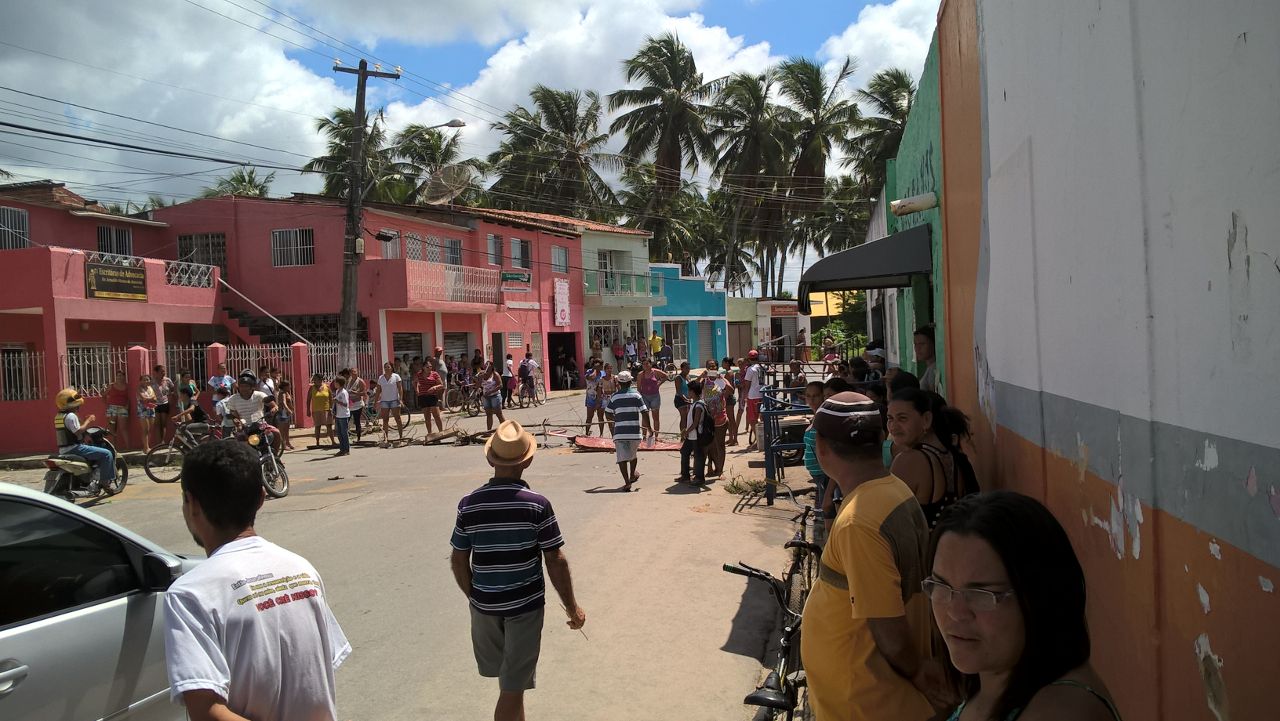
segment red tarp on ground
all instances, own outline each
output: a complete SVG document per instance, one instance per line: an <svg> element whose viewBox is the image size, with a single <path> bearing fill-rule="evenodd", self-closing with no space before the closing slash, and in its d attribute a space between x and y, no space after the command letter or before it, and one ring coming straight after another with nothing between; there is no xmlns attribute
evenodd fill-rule
<svg viewBox="0 0 1280 721"><path fill-rule="evenodd" d="M612 439L595 436L586 436L580 435L573 438L573 442L577 448L590 451L614 451L615 447ZM639 451L680 451L680 444L669 441L659 441L653 444L643 443L639 446Z"/></svg>

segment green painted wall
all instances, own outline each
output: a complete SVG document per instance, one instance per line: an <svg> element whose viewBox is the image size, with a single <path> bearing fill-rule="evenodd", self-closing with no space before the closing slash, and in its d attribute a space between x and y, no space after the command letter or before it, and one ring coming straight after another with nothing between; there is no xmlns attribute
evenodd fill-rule
<svg viewBox="0 0 1280 721"><path fill-rule="evenodd" d="M890 201L930 192L937 194L939 205L935 208L901 217L889 215L889 231L895 232L925 224L929 224L933 248L932 289L920 282L898 292L899 353L905 367L912 367L914 329L931 321L936 324L936 358L940 388L945 396L944 360L943 305L942 243L944 238L941 205L945 200L942 196L942 151L937 34L934 35L918 85L918 89L896 158L888 167L887 183Z"/></svg>

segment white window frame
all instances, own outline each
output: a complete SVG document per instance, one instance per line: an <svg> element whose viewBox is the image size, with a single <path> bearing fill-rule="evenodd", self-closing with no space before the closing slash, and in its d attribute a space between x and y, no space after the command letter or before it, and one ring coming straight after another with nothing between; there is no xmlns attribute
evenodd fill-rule
<svg viewBox="0 0 1280 721"><path fill-rule="evenodd" d="M511 239L511 250L512 268L527 270L532 270L532 242L528 240L524 240L512 237Z"/></svg>
<svg viewBox="0 0 1280 721"><path fill-rule="evenodd" d="M272 267L295 267L310 266L315 264L315 255L314 232L312 228L293 228L289 229L272 229L271 234Z"/></svg>
<svg viewBox="0 0 1280 721"><path fill-rule="evenodd" d="M97 229L97 249L99 253L126 256L133 256L132 235L132 228L104 225L99 225Z"/></svg>
<svg viewBox="0 0 1280 721"><path fill-rule="evenodd" d="M449 265L458 266L463 265L463 253L462 240L458 238L446 238L444 250L444 263Z"/></svg>
<svg viewBox="0 0 1280 721"><path fill-rule="evenodd" d="M401 234L398 230L383 228L378 233L394 236L391 241L380 241L382 251L384 259L400 259L403 255L401 245Z"/></svg>
<svg viewBox="0 0 1280 721"><path fill-rule="evenodd" d="M26 209L4 206L0 206L0 250L22 249L30 246L30 236L29 213Z"/></svg>
<svg viewBox="0 0 1280 721"><path fill-rule="evenodd" d="M551 248L551 265L553 273L569 274L569 252L567 247L553 245Z"/></svg>
<svg viewBox="0 0 1280 721"><path fill-rule="evenodd" d="M503 258L502 247L502 236L490 233L492 234L487 234L488 256L488 264L501 267Z"/></svg>

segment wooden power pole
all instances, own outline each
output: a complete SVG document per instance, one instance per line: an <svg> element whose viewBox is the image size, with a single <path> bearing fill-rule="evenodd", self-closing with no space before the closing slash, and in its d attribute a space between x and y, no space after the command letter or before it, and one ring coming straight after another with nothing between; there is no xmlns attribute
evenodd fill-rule
<svg viewBox="0 0 1280 721"><path fill-rule="evenodd" d="M348 68L335 65L333 71L357 75L357 84L348 173L346 227L339 326L338 358L340 367L356 367L356 349L358 326L357 300L358 268L364 251L363 232L361 226L364 189L364 140L367 122L365 107L365 94L367 79L371 77L398 79L400 73L369 70L367 60L361 59L358 68Z"/></svg>

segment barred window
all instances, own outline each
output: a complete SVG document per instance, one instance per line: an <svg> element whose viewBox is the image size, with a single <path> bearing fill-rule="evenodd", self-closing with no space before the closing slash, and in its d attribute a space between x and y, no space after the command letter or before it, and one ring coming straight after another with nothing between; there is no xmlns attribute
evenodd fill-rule
<svg viewBox="0 0 1280 721"><path fill-rule="evenodd" d="M425 244L424 253L424 260L433 263L443 263L443 257L442 259L444 243L442 239L436 236L428 236Z"/></svg>
<svg viewBox="0 0 1280 721"><path fill-rule="evenodd" d="M462 243L461 239L453 238L446 239L445 256L445 263L448 264L458 266L462 265Z"/></svg>
<svg viewBox="0 0 1280 721"><path fill-rule="evenodd" d="M315 253L313 229L308 228L273 230L271 234L272 252L272 266L279 267L314 265L315 261Z"/></svg>
<svg viewBox="0 0 1280 721"><path fill-rule="evenodd" d="M532 269L531 246L531 241L517 239L513 238L511 241L511 255L513 268Z"/></svg>
<svg viewBox="0 0 1280 721"><path fill-rule="evenodd" d="M181 261L216 266L220 268L225 276L227 267L225 234L219 233L208 233L204 234L178 235L178 259Z"/></svg>
<svg viewBox="0 0 1280 721"><path fill-rule="evenodd" d="M502 237L494 234L487 234L488 248L488 264L502 266Z"/></svg>
<svg viewBox="0 0 1280 721"><path fill-rule="evenodd" d="M132 232L130 228L123 228L107 226L98 226L97 233L97 246L98 252L103 253L129 256L133 255L132 248Z"/></svg>
<svg viewBox="0 0 1280 721"><path fill-rule="evenodd" d="M67 343L65 361L70 386L78 389L83 395L90 396L101 395L114 380L114 372L111 349L107 343Z"/></svg>
<svg viewBox="0 0 1280 721"><path fill-rule="evenodd" d="M417 233L408 233L405 237L405 258L411 260L420 261L424 259L422 238Z"/></svg>
<svg viewBox="0 0 1280 721"><path fill-rule="evenodd" d="M507 333L507 349L523 349L524 347L523 333L517 332Z"/></svg>
<svg viewBox="0 0 1280 721"><path fill-rule="evenodd" d="M567 248L556 246L552 246L551 251L551 260L553 272L560 273L569 273L568 252Z"/></svg>
<svg viewBox="0 0 1280 721"><path fill-rule="evenodd" d="M24 209L5 207L0 207L0 250L27 248L30 244L28 211Z"/></svg>

